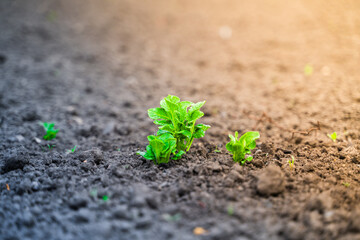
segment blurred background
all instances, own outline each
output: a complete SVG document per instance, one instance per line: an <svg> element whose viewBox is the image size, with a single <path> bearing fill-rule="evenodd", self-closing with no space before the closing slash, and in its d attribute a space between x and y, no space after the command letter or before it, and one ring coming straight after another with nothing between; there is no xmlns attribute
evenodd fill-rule
<svg viewBox="0 0 360 240"><path fill-rule="evenodd" d="M0 50L2 62L19 74L26 68L27 78L14 83L13 77L6 78L3 71L0 87L20 87L29 100L45 96L59 102L63 94L56 100L56 92L65 91L76 102L83 97L75 89L85 84L100 92L106 92L114 102L129 101L135 106L146 108L157 103L159 98L171 93L195 100L208 99L207 108L222 112L221 116L229 118L230 112L235 113L245 109L253 110L259 114L264 111L295 126L302 125L304 117L314 122L325 118L325 125L338 125L341 119L359 119L360 86L359 73L360 27L360 4L357 0L331 1L300 1L265 0L245 1L223 0L176 0L134 1L129 0L79 1L3 0L0 4ZM26 80L33 79L38 85L27 88ZM342 129L356 127L351 120L350 125L340 124ZM40 82L39 75L47 77Z"/></svg>

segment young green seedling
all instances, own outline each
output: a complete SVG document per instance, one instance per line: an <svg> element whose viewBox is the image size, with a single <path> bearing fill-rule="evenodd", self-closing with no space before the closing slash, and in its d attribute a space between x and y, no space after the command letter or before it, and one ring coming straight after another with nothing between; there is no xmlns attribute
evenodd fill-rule
<svg viewBox="0 0 360 240"><path fill-rule="evenodd" d="M293 155L291 155L292 160L287 161L289 162L290 171L291 170L293 170L294 166L294 161L295 159Z"/></svg>
<svg viewBox="0 0 360 240"><path fill-rule="evenodd" d="M231 216L234 214L234 207L232 205L228 205L227 210L228 215Z"/></svg>
<svg viewBox="0 0 360 240"><path fill-rule="evenodd" d="M189 151L194 139L204 137L206 130L210 128L210 125L200 124L196 125L196 121L205 114L199 109L205 104L205 101L196 103L194 103L187 101L182 101L182 103L178 97L171 95L169 95L160 101L160 108L152 108L148 110L148 114L151 119L153 119L155 124L159 125L159 130L156 135L161 135L167 133L172 134L176 140L176 149L179 151Z"/></svg>
<svg viewBox="0 0 360 240"><path fill-rule="evenodd" d="M334 132L331 134L327 134L327 135L332 141L336 143L337 139L337 134L338 133Z"/></svg>
<svg viewBox="0 0 360 240"><path fill-rule="evenodd" d="M171 154L174 154L173 155L172 159L175 160L179 159L185 152L181 150L177 153L176 152L176 140L171 133L165 133L163 135L157 136L152 135L148 136L149 144L146 148L146 152L144 152L138 151L137 154L140 155L149 160L154 160L152 161L156 164L164 163L168 163L170 159Z"/></svg>
<svg viewBox="0 0 360 240"><path fill-rule="evenodd" d="M56 124L52 123L43 122L42 125L44 128L46 132L46 136L45 134L43 138L45 140L51 140L55 138L57 133L58 133L59 129L54 129L54 125Z"/></svg>
<svg viewBox="0 0 360 240"><path fill-rule="evenodd" d="M221 150L218 149L218 146L215 147L217 148L213 151L216 153L221 153Z"/></svg>
<svg viewBox="0 0 360 240"><path fill-rule="evenodd" d="M242 166L246 161L250 162L253 158L252 156L245 157L246 154L251 154L251 150L255 148L256 144L255 140L260 138L260 136L259 132L247 132L239 138L238 137L238 132L236 131L234 136L230 134L229 135L230 139L231 139L229 143L226 144L226 148L232 155L233 153L233 160L236 162L240 162Z"/></svg>
<svg viewBox="0 0 360 240"><path fill-rule="evenodd" d="M75 144L74 148L73 148L69 150L68 149L68 153L74 153L76 149L77 146Z"/></svg>
<svg viewBox="0 0 360 240"><path fill-rule="evenodd" d="M45 145L47 146L49 150L51 150L57 146L54 144L50 145L50 144ZM42 149L45 153L46 149L44 146L43 147L42 145Z"/></svg>
<svg viewBox="0 0 360 240"><path fill-rule="evenodd" d="M304 74L307 76L311 76L313 73L313 67L309 64L307 64L304 68Z"/></svg>

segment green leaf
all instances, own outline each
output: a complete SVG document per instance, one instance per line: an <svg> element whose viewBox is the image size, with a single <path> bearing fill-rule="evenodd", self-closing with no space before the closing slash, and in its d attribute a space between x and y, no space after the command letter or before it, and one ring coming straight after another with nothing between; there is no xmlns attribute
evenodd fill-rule
<svg viewBox="0 0 360 240"><path fill-rule="evenodd" d="M176 134L178 134L183 135L184 136L189 139L190 139L192 135L190 131L184 130L180 131Z"/></svg>
<svg viewBox="0 0 360 240"><path fill-rule="evenodd" d="M205 132L201 129L197 129L194 134L194 136L193 134L194 138L201 138L205 136Z"/></svg>
<svg viewBox="0 0 360 240"><path fill-rule="evenodd" d="M230 142L226 144L226 148L231 154L233 151L232 146L233 146L232 142Z"/></svg>
<svg viewBox="0 0 360 240"><path fill-rule="evenodd" d="M168 95L168 96L161 100L160 102L160 106L165 109L165 110L169 112L173 112L176 108L178 102L180 102L180 99L177 97L172 95Z"/></svg>
<svg viewBox="0 0 360 240"><path fill-rule="evenodd" d="M165 110L166 109L160 108L150 108L152 109L148 109L148 114L150 118L155 120L160 119L169 120L170 118L168 114Z"/></svg>
<svg viewBox="0 0 360 240"><path fill-rule="evenodd" d="M156 120L155 119L154 124L158 125L162 125L171 124L173 123L169 120Z"/></svg>
<svg viewBox="0 0 360 240"><path fill-rule="evenodd" d="M174 131L174 126L172 124L169 124L159 127L161 130L167 131L173 133Z"/></svg>
<svg viewBox="0 0 360 240"><path fill-rule="evenodd" d="M150 141L149 142L150 145L157 161L158 160L160 159L163 148L165 145L164 143L156 138Z"/></svg>
<svg viewBox="0 0 360 240"><path fill-rule="evenodd" d="M210 128L212 126L209 125L203 124L199 124L194 127L198 129L199 128L203 130L204 132Z"/></svg>
<svg viewBox="0 0 360 240"><path fill-rule="evenodd" d="M165 99L166 100L173 103L177 103L180 102L180 98L176 96L172 95L168 95Z"/></svg>
<svg viewBox="0 0 360 240"><path fill-rule="evenodd" d="M259 132L246 132L239 140L239 142L242 143L245 148L253 150L256 146L256 144L255 140L260 138L260 136Z"/></svg>
<svg viewBox="0 0 360 240"><path fill-rule="evenodd" d="M185 155L185 151L181 151L183 150L180 151L172 157L173 160L177 160L181 158L184 153Z"/></svg>
<svg viewBox="0 0 360 240"><path fill-rule="evenodd" d="M147 138L149 142L155 139L157 137L153 135L149 135Z"/></svg>
<svg viewBox="0 0 360 240"><path fill-rule="evenodd" d="M204 105L206 101L201 101L203 102L200 102L193 104L189 110L189 115L192 115L193 113L194 112L200 110L200 108Z"/></svg>
<svg viewBox="0 0 360 240"><path fill-rule="evenodd" d="M179 111L178 109L179 115L179 119L181 122L185 120L187 113L187 111L188 107L192 105L193 103L189 101L183 101L179 103Z"/></svg>
<svg viewBox="0 0 360 240"><path fill-rule="evenodd" d="M195 111L191 114L188 115L188 121L193 122L202 117L203 115L204 117L204 113L198 110Z"/></svg>
<svg viewBox="0 0 360 240"><path fill-rule="evenodd" d="M163 135L164 134L169 133L169 132L165 130L159 129L157 132L157 136Z"/></svg>
<svg viewBox="0 0 360 240"><path fill-rule="evenodd" d="M145 152L139 151L138 150L137 155L141 155L142 156L146 159L151 160L155 160L155 157L152 151L152 149L150 145L149 144L146 148L147 151Z"/></svg>
<svg viewBox="0 0 360 240"><path fill-rule="evenodd" d="M237 140L236 139L233 135L229 134L229 137L234 144ZM236 131L235 134L236 136Z"/></svg>

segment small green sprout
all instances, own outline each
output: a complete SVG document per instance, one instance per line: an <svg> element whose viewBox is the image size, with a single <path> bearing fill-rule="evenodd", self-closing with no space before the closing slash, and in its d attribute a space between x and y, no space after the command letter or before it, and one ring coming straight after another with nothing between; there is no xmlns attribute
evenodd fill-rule
<svg viewBox="0 0 360 240"><path fill-rule="evenodd" d="M73 148L67 151L69 153L74 153L76 149L77 145L76 144Z"/></svg>
<svg viewBox="0 0 360 240"><path fill-rule="evenodd" d="M176 222L180 220L181 220L182 215L180 214L182 213L177 213L173 215L167 214L163 214L162 216L165 221L172 222Z"/></svg>
<svg viewBox="0 0 360 240"><path fill-rule="evenodd" d="M231 216L234 214L234 207L231 205L230 204L227 208L227 213L230 217Z"/></svg>
<svg viewBox="0 0 360 240"><path fill-rule="evenodd" d="M238 132L236 131L234 136L230 134L229 135L229 136L231 140L226 144L226 148L232 155L233 153L233 160L236 162L240 162L242 166L246 161L250 162L254 158L251 156L245 157L246 154L251 154L251 150L255 148L256 144L255 140L260 138L260 136L259 132L247 132L239 138L238 136Z"/></svg>
<svg viewBox="0 0 360 240"><path fill-rule="evenodd" d="M109 197L106 195L105 194L102 198L103 201L105 202L109 200Z"/></svg>
<svg viewBox="0 0 360 240"><path fill-rule="evenodd" d="M292 160L287 161L289 162L290 171L291 170L295 169L294 168L294 161L295 159L293 155L291 155Z"/></svg>
<svg viewBox="0 0 360 240"><path fill-rule="evenodd" d="M50 22L55 22L56 18L57 20L57 15L56 11L52 10L48 12L47 15L47 20Z"/></svg>
<svg viewBox="0 0 360 240"><path fill-rule="evenodd" d="M55 124L53 123L51 123L43 122L42 125L44 128L46 132L46 136L45 134L43 138L45 140L51 140L55 138L56 138L56 134L58 133L59 129L54 129Z"/></svg>
<svg viewBox="0 0 360 240"><path fill-rule="evenodd" d="M89 193L93 198L96 198L97 196L97 189L91 189Z"/></svg>
<svg viewBox="0 0 360 240"><path fill-rule="evenodd" d="M50 144L45 145L48 147L48 150L51 150L57 146L54 144L50 145ZM46 149L44 146L43 147L42 145L42 149L45 153Z"/></svg>
<svg viewBox="0 0 360 240"><path fill-rule="evenodd" d="M215 147L217 148L213 151L216 153L221 153L221 150L218 149L218 146Z"/></svg>
<svg viewBox="0 0 360 240"><path fill-rule="evenodd" d="M332 141L336 143L337 139L337 134L338 133L334 132L331 134L327 134L327 135Z"/></svg>
<svg viewBox="0 0 360 240"><path fill-rule="evenodd" d="M350 187L350 183L346 182L345 182L342 184L346 187Z"/></svg>
<svg viewBox="0 0 360 240"><path fill-rule="evenodd" d="M54 145L47 144L47 145L49 149L50 150L56 147L56 145L52 144Z"/></svg>
<svg viewBox="0 0 360 240"><path fill-rule="evenodd" d="M304 74L307 76L311 76L313 73L313 67L309 64L307 64L304 68Z"/></svg>

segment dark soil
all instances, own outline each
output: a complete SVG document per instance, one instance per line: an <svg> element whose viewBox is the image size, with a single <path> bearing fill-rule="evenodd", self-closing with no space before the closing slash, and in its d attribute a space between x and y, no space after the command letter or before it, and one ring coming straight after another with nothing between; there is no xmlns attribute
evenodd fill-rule
<svg viewBox="0 0 360 240"><path fill-rule="evenodd" d="M224 240L267 239L334 239L351 240L360 239L360 44L360 5L355 1L279 1L189 0L177 1L89 0L85 1L31 0L0 0L0 239L77 239L219 239ZM182 100L207 101L201 122L212 125L203 139L196 140L186 157L159 167L135 154L144 149L147 144L146 136L156 132L156 127L147 116L147 108L158 106L160 100L169 94L178 95ZM243 166L234 163L224 147L229 133L259 130L261 138L254 152L254 161ZM54 122L60 131L57 138L48 142L42 139L44 132L39 121ZM318 120L321 128L307 135L293 132L316 128ZM325 135L338 131L338 140L335 144ZM196 236L192 230L197 227L205 228L206 234ZM307 63L314 67L313 74L303 74ZM293 154L296 166L291 170L288 163ZM75 153L66 153L76 145ZM219 37L219 28L226 32ZM226 36L230 27L233 35ZM214 152L217 146L222 153ZM46 144L55 145L51 150ZM264 112L269 118L261 118Z"/></svg>

